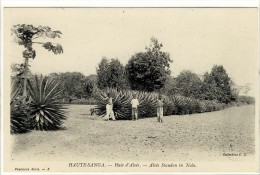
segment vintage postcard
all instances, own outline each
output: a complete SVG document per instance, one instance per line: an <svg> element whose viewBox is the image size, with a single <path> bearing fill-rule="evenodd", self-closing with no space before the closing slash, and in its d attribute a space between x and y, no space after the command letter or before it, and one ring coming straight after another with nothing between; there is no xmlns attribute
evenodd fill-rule
<svg viewBox="0 0 260 175"><path fill-rule="evenodd" d="M258 8L112 8L24 8L4 7L3 12L3 56L2 127L3 173L150 173L259 173L259 39Z"/></svg>

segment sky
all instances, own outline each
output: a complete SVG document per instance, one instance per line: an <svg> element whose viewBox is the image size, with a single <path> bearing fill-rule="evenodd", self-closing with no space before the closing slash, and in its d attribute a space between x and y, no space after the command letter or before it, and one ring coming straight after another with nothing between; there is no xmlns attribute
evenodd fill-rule
<svg viewBox="0 0 260 175"><path fill-rule="evenodd" d="M10 29L12 25L19 24L28 24L48 26L55 30L59 30L63 33L61 39L37 39L37 41L51 41L56 43L60 43L63 47L64 53L60 55L55 55L38 45L33 46L36 51L36 58L30 61L31 69L33 73L40 73L46 75L53 72L57 72L76 71L81 72L85 75L95 74L97 66L102 57L113 58L117 58L125 65L132 55L138 52L145 51L145 47L149 45L151 37L156 37L163 45L163 51L169 52L173 61L170 68L173 76L177 76L182 70L190 70L201 75L208 71L209 72L214 65L223 65L228 74L237 85L251 84L252 89L248 95L254 95L256 88L258 69L258 27L257 8L4 8L4 56L5 64L22 63L23 61L22 55L23 47L16 44L10 34Z"/></svg>

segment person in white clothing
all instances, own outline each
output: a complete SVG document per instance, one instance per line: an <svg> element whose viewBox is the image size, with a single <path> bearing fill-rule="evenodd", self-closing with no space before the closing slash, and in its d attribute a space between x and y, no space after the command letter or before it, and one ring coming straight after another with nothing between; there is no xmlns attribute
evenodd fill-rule
<svg viewBox="0 0 260 175"><path fill-rule="evenodd" d="M111 120L116 120L115 117L113 110L113 102L112 98L108 92L108 100L107 98L108 102L106 106L106 114L105 118L106 120L113 119Z"/></svg>
<svg viewBox="0 0 260 175"><path fill-rule="evenodd" d="M132 101L131 99L132 111L132 120L137 120L138 118L138 110L139 102L137 98L136 99L136 94L134 94L133 97Z"/></svg>

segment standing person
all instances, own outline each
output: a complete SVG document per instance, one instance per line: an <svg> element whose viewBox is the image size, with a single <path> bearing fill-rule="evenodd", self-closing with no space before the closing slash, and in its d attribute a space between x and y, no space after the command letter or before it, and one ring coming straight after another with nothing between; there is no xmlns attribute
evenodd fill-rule
<svg viewBox="0 0 260 175"><path fill-rule="evenodd" d="M163 122L163 102L161 94L159 94L159 96L157 100L157 118L158 122Z"/></svg>
<svg viewBox="0 0 260 175"><path fill-rule="evenodd" d="M106 114L105 119L109 120L111 117L112 120L116 120L114 115L113 108L113 100L111 96L110 97L110 93L108 93L107 96L108 103L106 105Z"/></svg>
<svg viewBox="0 0 260 175"><path fill-rule="evenodd" d="M133 94L133 99L131 100L132 110L132 120L137 120L138 118L138 110L139 102L137 98L136 99L136 94Z"/></svg>

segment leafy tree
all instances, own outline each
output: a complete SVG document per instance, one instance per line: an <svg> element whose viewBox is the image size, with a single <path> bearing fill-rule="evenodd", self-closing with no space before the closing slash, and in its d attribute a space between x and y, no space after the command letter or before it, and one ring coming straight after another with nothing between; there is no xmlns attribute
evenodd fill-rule
<svg viewBox="0 0 260 175"><path fill-rule="evenodd" d="M109 87L109 88L126 89L128 88L128 83L127 81L125 69L118 59L111 59L111 60L104 57L99 64L97 70L97 84L100 89L103 89Z"/></svg>
<svg viewBox="0 0 260 175"><path fill-rule="evenodd" d="M240 87L239 86L235 84L236 83L231 80L230 81L230 84L232 97L231 101L236 101L237 103L238 99L240 90Z"/></svg>
<svg viewBox="0 0 260 175"><path fill-rule="evenodd" d="M170 64L172 61L169 54L170 53L164 52L161 50L163 46L156 38L151 38L151 43L150 47L146 47L146 52L141 52L134 55L131 58L128 62L126 66L126 69L131 89L136 90L152 91L161 89L165 85L167 78L170 74Z"/></svg>
<svg viewBox="0 0 260 175"><path fill-rule="evenodd" d="M168 76L165 84L163 88L159 90L161 91L161 93L168 95L174 95L178 93L179 93L178 90L178 89L176 80L177 79L172 76Z"/></svg>
<svg viewBox="0 0 260 175"><path fill-rule="evenodd" d="M238 96L238 101L244 103L250 104L254 104L255 102L255 98L250 96L240 95L242 96Z"/></svg>
<svg viewBox="0 0 260 175"><path fill-rule="evenodd" d="M97 75L90 75L86 77L84 81L83 88L84 86L84 91L86 95L86 97L91 97L93 96L93 92L95 89L96 87L97 89Z"/></svg>
<svg viewBox="0 0 260 175"><path fill-rule="evenodd" d="M197 74L194 73L189 70L184 70L186 71L182 71L177 77L176 80L176 84L178 93L184 96L189 97L199 98L202 84L202 81Z"/></svg>
<svg viewBox="0 0 260 175"><path fill-rule="evenodd" d="M23 52L23 56L25 59L23 76L24 80L23 91L23 96L27 96L27 92L26 88L27 86L28 72L28 60L30 59L34 59L36 56L36 52L33 48L33 44L39 44L49 51L51 51L55 54L59 54L63 53L62 45L49 42L39 42L35 41L35 39L40 38L60 38L61 32L59 31L55 31L51 30L51 28L47 26L40 26L36 27L32 25L22 24L17 24L19 25L14 25L11 30L13 35L15 35L16 42L20 45L24 46L26 48Z"/></svg>
<svg viewBox="0 0 260 175"><path fill-rule="evenodd" d="M215 65L214 65L212 69L210 75L209 73L205 73L204 75L204 79L202 87L203 97L203 98L207 100L211 100L215 99L223 103L227 103L231 102L232 98L231 85L231 80L226 72L226 71L222 65L219 66Z"/></svg>
<svg viewBox="0 0 260 175"><path fill-rule="evenodd" d="M105 57L104 56L98 66L97 70L96 70L98 78L97 77L97 82L98 86L100 89L104 89L104 88L109 86L109 73L110 75L109 70L109 60Z"/></svg>

